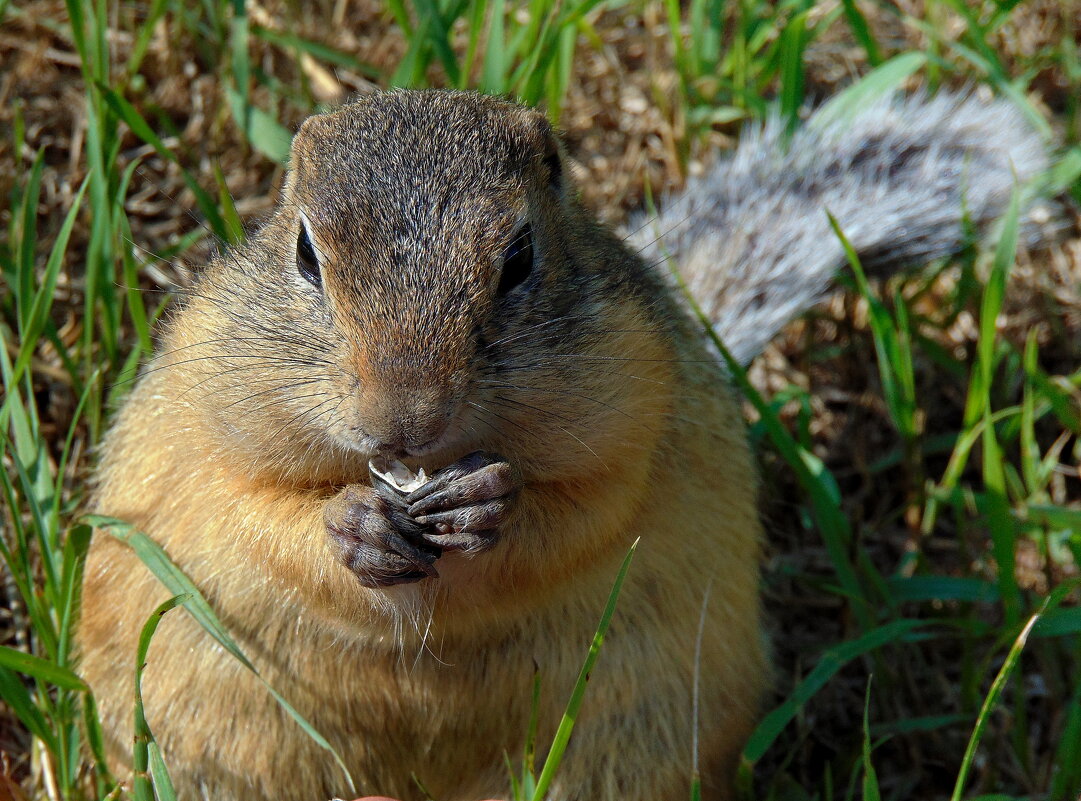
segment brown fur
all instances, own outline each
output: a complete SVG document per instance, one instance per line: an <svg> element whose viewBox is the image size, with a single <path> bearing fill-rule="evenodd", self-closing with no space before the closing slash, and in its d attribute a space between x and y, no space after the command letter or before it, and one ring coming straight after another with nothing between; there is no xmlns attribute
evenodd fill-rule
<svg viewBox="0 0 1081 801"><path fill-rule="evenodd" d="M540 115L500 101L462 93L406 92L378 95L308 121L296 137L285 201L247 245L214 261L169 326L159 355L124 406L104 447L95 496L96 511L129 521L152 536L200 587L260 670L342 753L362 791L419 799L412 773L441 801L508 796L507 754L517 760L527 732L534 665L541 671L541 744L557 724L621 560L635 537L641 540L552 799L662 799L686 797L691 777L696 637L703 605L698 727L707 798L724 798L767 677L757 599L758 524L753 473L737 407L712 361L663 282L579 207L551 162L556 143ZM256 682L182 611L166 616L150 650L144 688L149 719L183 799L319 799L348 792L331 758L312 743ZM366 483L373 430L439 431L439 419L451 422L434 447L413 461L435 469L479 448L499 454L520 470L525 484L494 548L473 557L448 552L438 562L440 577L401 587L368 590L337 559L324 526L324 508L349 484ZM97 694L113 762L122 775L130 749L132 663L140 624L167 592L123 545L98 535L89 558L79 639L83 673ZM501 253L523 217L533 225L537 260L528 284L511 301L496 298ZM306 213L324 274L321 292L296 273L299 208Z"/></svg>

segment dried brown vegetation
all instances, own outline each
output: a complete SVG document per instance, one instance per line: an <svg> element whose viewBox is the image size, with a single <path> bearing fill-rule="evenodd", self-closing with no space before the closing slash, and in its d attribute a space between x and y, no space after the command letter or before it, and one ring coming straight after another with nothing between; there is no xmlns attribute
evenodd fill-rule
<svg viewBox="0 0 1081 801"><path fill-rule="evenodd" d="M753 383L767 396L797 388L781 416L835 475L862 554L886 576L930 565L935 575L995 580L987 527L943 515L930 533L920 531L924 483L943 474L964 409L966 383L957 366L972 364L977 341L978 292L957 305L951 300L970 277L968 268L951 266L928 278L898 282L921 315L915 373L925 439L919 459L905 453L884 405L865 301L844 291L785 331L752 368ZM847 668L814 697L757 770L763 792L796 799L824 789L824 766L831 765L836 798L855 776L868 673L874 673L872 723L957 714L955 723L895 735L874 753L884 798L945 798L953 784L978 703L997 667L999 605L951 601L908 603L905 614L953 619L933 637ZM653 194L674 190L737 137L740 124L705 126L691 122L679 96L665 6L650 1L594 12L588 18L595 40L582 35L560 123L587 201L613 224L621 224ZM244 221L255 222L275 201L283 170L245 142L228 111L220 51L180 14L167 12L155 26L137 74L124 74L146 6L120 3L108 8L108 43L114 78L201 186L215 194L219 169ZM84 78L61 1L37 0L9 7L0 19L0 197L12 197L39 152L44 153L37 261L42 263L87 170ZM305 4L247 3L252 24L331 46L371 66L370 73L330 64L259 38L250 39L250 62L267 76L253 92L253 100L293 131L312 108L385 83L408 47L388 10L367 0ZM853 636L846 600L834 591L832 561L810 524L796 479L772 449L762 446L763 510L771 531L763 585L773 629L780 703L829 646ZM1077 683L1078 657L1041 639L1026 653L1011 702L993 716L974 775L979 789L1043 797ZM1081 361L1081 241L1076 211L1067 202L1059 240L1022 255L1012 274L998 333L1021 353L1030 334L1039 345L1039 365L1050 376L1075 376ZM138 162L124 204L131 227L129 244L141 265L139 290L153 296L152 308L203 259L212 236L178 252L178 244L203 225L179 168L127 130L118 150L119 169ZM1020 5L987 40L1011 76L1023 74L1025 94L1049 120L1060 141L1077 142L1081 85L1076 59L1081 3L1033 0ZM948 4L905 2L864 7L874 37L886 52L936 49L911 18L925 21L946 40L960 40L966 23ZM808 100L823 99L867 70L865 54L841 19L816 38L803 55ZM42 339L32 366L42 428L58 457L78 400L56 347ZM61 341L74 348L86 327L83 266L92 209L79 216L56 289L52 317ZM32 796L51 795L44 764L30 752L26 730L5 709L0 718L0 798L20 798L14 775ZM1078 439L1050 417L1036 427L1041 452L1060 449L1045 501L1072 510L1081 507ZM1027 594L1041 596L1077 572L1073 559L1034 537L1018 538L1016 581ZM68 467L66 503L77 508L101 423L91 415L80 427ZM0 642L24 648L33 636L12 582L5 580L0 608ZM1008 361L998 375L1003 402L1017 403L1022 389L1017 361ZM954 86L974 80L978 70L952 67L938 76ZM127 326L119 332L125 354L135 342ZM839 4L825 2L812 15L834 14ZM5 205L0 214L4 229L17 224ZM24 131L21 150L12 152L19 128ZM444 81L442 70L431 69L432 83ZM951 66L960 60L948 50L941 53ZM978 461L964 475L978 481ZM1077 389L1063 380L1077 405Z"/></svg>

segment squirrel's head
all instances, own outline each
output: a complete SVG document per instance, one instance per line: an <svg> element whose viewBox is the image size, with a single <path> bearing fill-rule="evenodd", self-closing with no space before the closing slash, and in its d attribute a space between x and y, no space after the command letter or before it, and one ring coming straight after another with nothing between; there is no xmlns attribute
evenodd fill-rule
<svg viewBox="0 0 1081 801"><path fill-rule="evenodd" d="M328 442L365 457L376 452L439 462L477 448L550 447L589 454L599 419L627 413L608 373L634 373L652 357L641 343L626 362L591 355L604 341L648 336L650 299L633 302L634 261L576 205L552 127L540 113L501 100L463 92L424 91L379 93L307 120L295 137L283 199L268 225L241 251L230 272L228 259L206 279L220 292L222 279L233 281L236 299L222 323L234 329L224 333L255 362L268 348L282 354L262 359L266 380L252 385L257 394L234 402L230 412L263 435ZM252 369L239 362L240 375L252 376Z"/></svg>

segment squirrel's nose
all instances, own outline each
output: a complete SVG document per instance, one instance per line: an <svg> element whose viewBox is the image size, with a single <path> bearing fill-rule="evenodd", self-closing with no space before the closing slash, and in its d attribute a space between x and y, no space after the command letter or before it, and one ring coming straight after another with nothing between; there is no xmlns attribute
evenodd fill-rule
<svg viewBox="0 0 1081 801"><path fill-rule="evenodd" d="M368 434L379 441L378 451L390 454L398 458L407 455L417 454L431 447L447 429L449 421L445 417L440 420L416 421L405 419L392 421L391 425L381 430L369 430Z"/></svg>
<svg viewBox="0 0 1081 801"><path fill-rule="evenodd" d="M452 415L451 404L438 393L432 391L420 392L405 387L387 388L360 393L359 403L361 424L367 434L378 441L380 451L398 456L422 451L440 438L447 431Z"/></svg>
<svg viewBox="0 0 1081 801"><path fill-rule="evenodd" d="M382 452L418 455L433 446L443 438L460 405L469 372L461 367L468 354L464 348L453 348L444 340L440 346L420 352L402 342L381 341L358 351L353 365L356 377L354 410L359 427L368 438L376 440Z"/></svg>

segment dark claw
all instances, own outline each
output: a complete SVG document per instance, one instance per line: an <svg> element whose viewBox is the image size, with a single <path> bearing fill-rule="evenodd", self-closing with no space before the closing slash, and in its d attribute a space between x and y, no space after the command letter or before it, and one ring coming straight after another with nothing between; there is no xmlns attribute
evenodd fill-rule
<svg viewBox="0 0 1081 801"><path fill-rule="evenodd" d="M436 511L452 510L461 507L481 504L515 494L520 486L519 479L510 464L504 461L491 461L492 457L477 452L445 469L447 474L440 470L430 482L407 496L405 500L409 504L408 513L415 518ZM484 463L473 466L478 456L485 458ZM468 470L461 467L468 459L471 464Z"/></svg>
<svg viewBox="0 0 1081 801"><path fill-rule="evenodd" d="M495 455L477 451L440 470L422 487L405 496L372 471L372 487L352 486L327 504L326 527L339 547L342 560L365 586L383 587L412 582L438 575L434 564L445 549L473 553L489 549L498 539L500 526L505 522L521 484L520 476L509 463Z"/></svg>
<svg viewBox="0 0 1081 801"><path fill-rule="evenodd" d="M434 547L473 553L490 548L498 538L498 529L505 522L512 507L512 500L521 487L520 476L510 464L495 455L477 451L437 472L428 483L406 496L404 500L408 505L406 512L415 522L424 526L423 539Z"/></svg>
<svg viewBox="0 0 1081 801"><path fill-rule="evenodd" d="M436 543L427 541L424 528L411 519L405 512L395 508L372 490L365 488L351 488L328 504L325 520L328 532L339 547L341 559L365 586L382 587L411 582L438 575L434 565L442 550Z"/></svg>
<svg viewBox="0 0 1081 801"><path fill-rule="evenodd" d="M478 553L488 549L494 545L498 538L498 531L494 530L471 532L465 531L461 532L429 533L425 534L425 540L444 550L458 551L469 554Z"/></svg>
<svg viewBox="0 0 1081 801"><path fill-rule="evenodd" d="M437 471L428 482L405 497L406 503L413 504L420 500L445 488L456 481L478 471L486 466L504 462L500 458L482 451L476 451Z"/></svg>
<svg viewBox="0 0 1081 801"><path fill-rule="evenodd" d="M427 526L448 526L451 531L483 531L497 528L505 520L508 510L508 503L500 498L487 503L435 512L427 515L419 515L415 518L417 522Z"/></svg>

